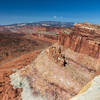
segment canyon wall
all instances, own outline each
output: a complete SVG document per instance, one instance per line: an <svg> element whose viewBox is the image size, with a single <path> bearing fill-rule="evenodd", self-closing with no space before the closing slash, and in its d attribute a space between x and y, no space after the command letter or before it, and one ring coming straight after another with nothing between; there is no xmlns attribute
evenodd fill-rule
<svg viewBox="0 0 100 100"><path fill-rule="evenodd" d="M80 93L81 89L87 85L97 74L98 71L99 73L100 65L100 54L99 47L100 49L99 42L99 33L97 33L96 29L93 28L91 31L91 29L87 27L87 28L76 26L75 25L69 33L69 31L65 32L66 31L60 32L59 30L58 42L49 47L44 50L38 55L36 59L27 66L26 66L22 69L11 75L11 84L15 87L19 87L21 82L21 88L23 88L22 96L22 100L26 100L27 99L23 98L23 94L24 92L26 96L26 94L27 86L25 90L24 88L25 88L24 83L27 82L22 80L18 81L17 82L18 77L23 78L21 79L26 79L29 85L28 86L30 87L31 93L30 93L32 97L35 96L39 96L46 99L47 100L69 100L75 96ZM79 99L74 99L77 100Z"/></svg>
<svg viewBox="0 0 100 100"><path fill-rule="evenodd" d="M100 65L99 63L100 59L100 42L98 41L100 41L99 37L100 39L100 35L98 32L97 34L95 30L84 29L86 28L80 28L75 26L73 29L73 32L69 34L64 34L64 33L59 35L59 44L63 46L65 49L69 49L68 48L74 52L73 57L74 56L76 57L72 58L74 60L86 66L91 69L98 70ZM71 58L71 54L68 54L67 56L69 55ZM74 55L76 52L77 56L75 55Z"/></svg>

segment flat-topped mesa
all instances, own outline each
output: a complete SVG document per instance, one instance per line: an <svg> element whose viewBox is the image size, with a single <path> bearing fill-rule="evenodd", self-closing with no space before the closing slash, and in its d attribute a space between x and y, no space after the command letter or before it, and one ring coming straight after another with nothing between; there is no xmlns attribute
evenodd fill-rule
<svg viewBox="0 0 100 100"><path fill-rule="evenodd" d="M69 34L60 34L58 39L60 46L61 44L64 48L72 50L74 52L73 56L72 54L69 54L65 55L71 57L72 55L72 59L90 68L91 69L92 69L98 70L99 68L100 63L99 65L99 63L100 59L99 61L100 57L100 35L98 32L97 34L95 30L85 29L87 28L82 28L78 26L74 26L72 30L74 30ZM77 56L75 55L76 53L77 55Z"/></svg>
<svg viewBox="0 0 100 100"><path fill-rule="evenodd" d="M100 26L97 24L93 24L85 22L83 24L79 23L74 24L74 27L85 28L83 29L96 30L100 30Z"/></svg>

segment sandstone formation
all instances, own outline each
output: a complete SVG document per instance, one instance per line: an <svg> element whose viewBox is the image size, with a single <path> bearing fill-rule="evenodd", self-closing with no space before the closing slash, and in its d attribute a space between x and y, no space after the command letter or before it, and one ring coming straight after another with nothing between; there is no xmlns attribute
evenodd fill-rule
<svg viewBox="0 0 100 100"><path fill-rule="evenodd" d="M59 37L59 44L64 46L64 49L65 47L67 51L67 47L68 48L74 52L74 55L73 53L71 57L70 52L68 53L70 54L66 54L66 56L70 56L70 58L71 58L75 61L83 65L89 69L95 71L99 69L100 53L100 44L99 46L100 42L100 37L99 33L96 33L96 32L92 30L93 31L85 29L84 29L77 26L78 27L74 27L73 30L73 31L70 35L64 34Z"/></svg>
<svg viewBox="0 0 100 100"><path fill-rule="evenodd" d="M4 34L7 36L8 30L14 32L13 36L16 32L16 36L20 34L20 39L26 39L26 44L28 40L30 44L31 41L37 41L33 43L38 43L37 46L33 46L33 49L29 52L24 52L23 56L19 55L23 53L18 53L15 54L19 56L17 58L12 57L12 59L8 60L8 63L2 63L0 70L1 74L0 75L0 100L71 100L69 99L76 100L85 100L83 99L92 100L92 99L99 100L99 94L98 96L99 90L99 76L97 77L95 76L100 75L100 27L96 25L89 24L83 23L85 24L76 24L73 28L41 27L40 26L36 27L29 26L13 27L15 26L0 27L0 30L3 31L3 28L6 29L7 33L1 34L4 38ZM0 43L5 43L8 39L4 39L0 38ZM6 46L5 45L1 47L0 48L1 51L6 50ZM45 48L40 54L39 53L42 48ZM28 45L29 49L30 51L31 46ZM19 44L21 45L24 43L22 42ZM15 40L19 40L17 37ZM13 45L11 46L16 46L12 43ZM52 44L54 45L50 46L48 46ZM19 33L22 32L22 34ZM58 38L58 43L57 41ZM35 50L37 51L32 51ZM95 96L92 95L94 94Z"/></svg>
<svg viewBox="0 0 100 100"><path fill-rule="evenodd" d="M45 34L44 36L43 32L40 34L36 33L34 34L30 34L31 31L30 31L29 27L25 27L27 28L25 29L27 34L25 34L24 30L23 32L24 28L22 29L20 28L19 30L17 29L14 27L10 27L0 26L0 58L0 100L20 100L21 98L21 93L22 89L13 89L13 88L10 84L10 80L9 76L17 70L18 70L23 67L29 64L36 56L41 50L42 49L46 48L57 41L57 36L56 36L52 34L49 35ZM35 30L40 31L44 31L45 27L43 28L35 27L31 30L33 31ZM9 30L8 32L7 28L12 28L12 30ZM17 32L13 30L17 30ZM20 33L21 31L23 33ZM17 33L18 31L19 33Z"/></svg>
<svg viewBox="0 0 100 100"><path fill-rule="evenodd" d="M21 95L22 89L17 88L19 89L14 89L12 85L10 84L11 80L10 82L10 77L9 76L13 73L25 66L29 64L30 64L30 62L34 60L37 55L38 55L40 51L36 51L29 53L22 56L9 62L9 63L1 65L0 68L0 100L21 100Z"/></svg>
<svg viewBox="0 0 100 100"><path fill-rule="evenodd" d="M79 94L71 99L72 100L100 100L100 94L99 96L100 92L100 75L98 76L97 76L83 88Z"/></svg>
<svg viewBox="0 0 100 100"><path fill-rule="evenodd" d="M72 98L78 94L84 86L85 86L97 75L97 71L99 75L100 63L99 64L100 59L100 54L99 47L100 49L99 42L99 33L97 32L97 28L95 31L94 29L92 30L88 28L84 28L83 26L75 25L70 32L70 35L68 30L67 34L66 32L60 33L62 32L59 32L58 43L56 43L48 48L42 51L33 62L24 68L11 75L11 83L14 87L15 88L23 88L21 95L21 99L23 100L27 100L26 98L29 96L31 97L28 100L68 100ZM26 94L27 91L30 94ZM80 99L74 99L77 100L82 100ZM87 99L90 100L92 99Z"/></svg>

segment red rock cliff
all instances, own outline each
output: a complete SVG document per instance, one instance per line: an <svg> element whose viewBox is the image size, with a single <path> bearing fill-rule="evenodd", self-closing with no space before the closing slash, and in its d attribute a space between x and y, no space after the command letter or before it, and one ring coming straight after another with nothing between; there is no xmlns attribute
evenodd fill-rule
<svg viewBox="0 0 100 100"><path fill-rule="evenodd" d="M100 44L99 46L100 42L99 43L100 39L100 34L94 33L96 32L92 30L91 32L91 30L76 28L78 27L74 27L73 30L74 31L70 34L69 35L65 34L61 34L59 37L59 43L62 45L64 45L64 47L69 48L75 51L76 52L77 52L89 55L90 56L95 58L99 58L100 52L99 47L100 49Z"/></svg>
<svg viewBox="0 0 100 100"><path fill-rule="evenodd" d="M99 66L98 61L99 63L100 55L100 34L98 33L94 30L87 29L85 28L81 28L77 26L76 25L73 29L73 30L69 35L67 34L60 34L59 37L58 41L59 39L59 44L64 46L64 48L65 48L69 49L68 48L75 52L79 54L82 54L83 56L90 57L93 59L95 59L96 63L95 64L91 64L93 63L93 61L92 59L90 64L86 64L84 65L87 66L92 66L89 68L93 68L95 65L95 68L96 70L100 68L98 67L96 67L96 65ZM87 61L83 61L81 64L85 62ZM84 58L82 57L81 57L82 59ZM75 58L74 61L76 58L75 56ZM86 59L88 60L88 58ZM76 61L78 61L77 59ZM86 62L88 63L88 61ZM80 59L79 60L80 62Z"/></svg>

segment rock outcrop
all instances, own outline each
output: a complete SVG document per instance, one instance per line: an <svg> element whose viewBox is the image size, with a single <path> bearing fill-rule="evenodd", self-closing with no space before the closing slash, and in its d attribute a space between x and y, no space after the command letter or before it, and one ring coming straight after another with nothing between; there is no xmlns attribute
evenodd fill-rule
<svg viewBox="0 0 100 100"><path fill-rule="evenodd" d="M99 96L100 92L100 75L98 76L97 76L83 88L79 94L70 100L100 100L100 94Z"/></svg>
<svg viewBox="0 0 100 100"><path fill-rule="evenodd" d="M60 37L59 35L59 44L63 46L63 47L67 49L68 48L77 54L77 56L73 54L74 59L73 57L72 59L74 60L81 64L82 64L91 70L94 70L95 71L99 69L100 63L99 65L100 57L100 34L95 32L95 31L87 29L79 28L80 27L75 27L74 26L73 31L71 34L67 35L68 34L63 34L62 36L62 33ZM69 55L71 58L70 54Z"/></svg>
<svg viewBox="0 0 100 100"><path fill-rule="evenodd" d="M31 90L31 94L29 94L32 98L31 100L34 98L37 100L39 99L34 97L38 97L44 100L68 100L78 94L84 86L88 84L97 74L100 68L100 52L99 47L100 49L99 40L99 33L97 33L94 29L92 30L88 29L90 28L85 28L77 26L76 26L70 31L70 35L69 33L59 34L58 43L56 43L48 48L42 51L33 62L24 68L16 72L15 74L11 75L11 84L15 87L19 87L23 88L23 91L21 96L22 100L26 100L27 96L26 98L24 98L25 92L27 89L27 87L30 92ZM18 81L16 80L21 79ZM82 99L77 99L80 100ZM87 99L90 100L92 99Z"/></svg>

